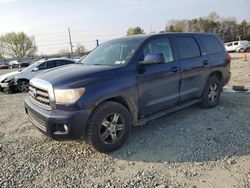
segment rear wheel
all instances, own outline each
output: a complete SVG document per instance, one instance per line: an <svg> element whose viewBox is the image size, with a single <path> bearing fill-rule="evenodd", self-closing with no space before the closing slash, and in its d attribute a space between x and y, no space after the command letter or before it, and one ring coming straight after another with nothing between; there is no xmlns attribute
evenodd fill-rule
<svg viewBox="0 0 250 188"><path fill-rule="evenodd" d="M111 152L120 148L124 143L127 139L129 135L131 127L131 120L130 115L127 109L122 105L118 103L109 101L105 102L94 111L89 120L88 127L88 140L93 147L98 151L106 153Z"/></svg>
<svg viewBox="0 0 250 188"><path fill-rule="evenodd" d="M18 91L24 93L24 92L28 92L29 88L29 82L26 80L20 80L22 81L18 81Z"/></svg>
<svg viewBox="0 0 250 188"><path fill-rule="evenodd" d="M239 48L239 52L242 53L245 51L242 47L240 50Z"/></svg>
<svg viewBox="0 0 250 188"><path fill-rule="evenodd" d="M201 101L202 107L207 108L211 108L217 106L219 103L221 93L222 89L222 86L219 80L216 76L211 76L213 77L210 77L204 90L202 98L202 103Z"/></svg>

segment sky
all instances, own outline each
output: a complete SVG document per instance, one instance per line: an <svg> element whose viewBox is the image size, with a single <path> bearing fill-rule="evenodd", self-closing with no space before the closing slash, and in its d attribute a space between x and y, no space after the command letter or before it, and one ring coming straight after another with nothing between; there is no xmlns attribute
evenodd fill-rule
<svg viewBox="0 0 250 188"><path fill-rule="evenodd" d="M206 16L211 12L215 11L219 15L223 17L235 17L239 22L245 19L250 21L250 0L174 0L85 0L0 0L0 35L12 31L18 32L23 31L30 35L35 36L36 43L38 47L38 54L50 54L55 53L61 50L69 50L69 46L68 27L70 27L73 45L82 44L89 50L95 47L96 39L102 42L115 38L125 36L128 28L138 26L142 27L146 33L153 31L159 32L164 29L168 21L175 19L191 19Z"/></svg>

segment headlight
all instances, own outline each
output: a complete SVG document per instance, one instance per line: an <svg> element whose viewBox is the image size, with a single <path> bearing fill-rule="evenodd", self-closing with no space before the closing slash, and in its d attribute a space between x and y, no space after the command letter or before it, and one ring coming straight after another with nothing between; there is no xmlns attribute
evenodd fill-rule
<svg viewBox="0 0 250 188"><path fill-rule="evenodd" d="M80 88L76 89L64 89L66 90L56 89L54 90L55 98L57 104L71 104L75 102L84 94L85 90L85 88Z"/></svg>

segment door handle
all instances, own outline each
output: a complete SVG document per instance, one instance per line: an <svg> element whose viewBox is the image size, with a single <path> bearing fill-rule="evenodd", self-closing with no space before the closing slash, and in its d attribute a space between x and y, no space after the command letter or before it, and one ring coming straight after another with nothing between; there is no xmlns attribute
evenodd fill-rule
<svg viewBox="0 0 250 188"><path fill-rule="evenodd" d="M204 60L203 63L203 65L208 65L208 63L209 65L208 60Z"/></svg>
<svg viewBox="0 0 250 188"><path fill-rule="evenodd" d="M176 72L174 73L178 72L178 67L173 67L169 70L172 72Z"/></svg>

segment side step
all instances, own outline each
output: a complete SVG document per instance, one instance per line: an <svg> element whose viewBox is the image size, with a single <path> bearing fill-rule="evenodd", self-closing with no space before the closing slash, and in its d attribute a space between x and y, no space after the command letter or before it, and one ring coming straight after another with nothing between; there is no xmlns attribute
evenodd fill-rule
<svg viewBox="0 0 250 188"><path fill-rule="evenodd" d="M200 99L195 99L197 100L193 100L189 102L175 106L166 110L162 111L146 116L140 120L139 125L144 125L148 122L152 120L160 118L169 114L180 110L188 107L198 103L202 100Z"/></svg>

